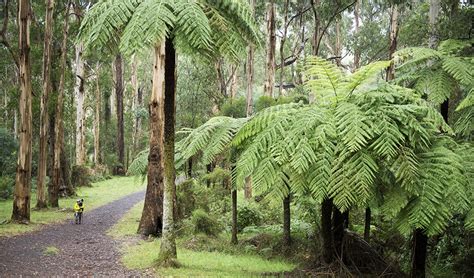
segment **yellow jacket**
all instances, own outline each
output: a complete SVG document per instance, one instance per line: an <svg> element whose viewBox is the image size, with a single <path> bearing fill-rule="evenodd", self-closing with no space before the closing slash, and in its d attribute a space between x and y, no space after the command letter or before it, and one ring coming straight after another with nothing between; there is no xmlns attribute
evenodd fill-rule
<svg viewBox="0 0 474 278"><path fill-rule="evenodd" d="M80 207L79 204L76 202L74 205L74 210L75 212L82 211L83 211L84 207L84 205L83 203Z"/></svg>

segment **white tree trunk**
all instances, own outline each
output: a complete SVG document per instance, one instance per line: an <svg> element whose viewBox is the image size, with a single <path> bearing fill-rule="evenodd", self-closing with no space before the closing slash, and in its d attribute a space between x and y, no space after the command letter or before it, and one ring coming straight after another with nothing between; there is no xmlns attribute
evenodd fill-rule
<svg viewBox="0 0 474 278"><path fill-rule="evenodd" d="M274 3L274 0L267 4L267 42L266 51L267 49L266 58L265 76L264 91L265 96L273 97L274 84L275 80L275 54L276 44L275 23L276 11Z"/></svg>
<svg viewBox="0 0 474 278"><path fill-rule="evenodd" d="M46 8L46 16L44 40L43 63L43 75L42 94L40 106L40 123L39 146L39 154L37 186L37 199L36 208L43 208L47 207L45 183L48 153L47 155L48 135L49 123L48 110L49 92L51 89L50 78L51 72L51 50L52 40L53 22L54 0L48 0Z"/></svg>
<svg viewBox="0 0 474 278"><path fill-rule="evenodd" d="M133 113L136 113L138 108L139 108L139 98L138 93L139 93L137 70L138 64L137 60L136 55L132 55L131 76L131 83L133 92L132 97L132 109ZM132 138L133 146L133 154L134 156L136 151L137 151L139 136L138 134L141 127L140 124L140 117L136 116L135 117L133 123L133 134Z"/></svg>
<svg viewBox="0 0 474 278"><path fill-rule="evenodd" d="M438 45L439 41L439 39L438 20L440 9L440 0L430 0L429 21L430 30L429 47L433 49L436 49Z"/></svg>
<svg viewBox="0 0 474 278"><path fill-rule="evenodd" d="M84 121L85 119L84 114L84 109L85 89L84 91L85 66L83 58L83 43L81 42L76 45L75 51L76 55L75 62L75 70L76 80L74 90L76 106L76 165L83 165L85 162L85 130Z"/></svg>
<svg viewBox="0 0 474 278"><path fill-rule="evenodd" d="M96 85L95 104L96 102L95 108L94 129L94 163L95 165L99 165L101 161L100 160L100 111L101 99L99 83L99 76L100 66L101 65L97 64L96 71Z"/></svg>

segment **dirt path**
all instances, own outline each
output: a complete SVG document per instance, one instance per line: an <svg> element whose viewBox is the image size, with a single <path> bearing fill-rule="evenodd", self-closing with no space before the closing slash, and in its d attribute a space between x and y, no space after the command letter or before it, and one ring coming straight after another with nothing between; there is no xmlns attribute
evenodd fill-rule
<svg viewBox="0 0 474 278"><path fill-rule="evenodd" d="M9 238L0 238L0 277L37 276L43 277L60 276L88 276L101 277L99 276L118 277L143 276L140 272L127 270L119 261L120 256L119 251L120 243L106 235L107 230L112 226L135 204L144 198L144 192L137 192L91 211L87 211L87 201L82 225L76 225L72 224L72 218L60 224L54 224L40 231ZM52 246L59 248L59 253L55 255L45 255L45 249Z"/></svg>

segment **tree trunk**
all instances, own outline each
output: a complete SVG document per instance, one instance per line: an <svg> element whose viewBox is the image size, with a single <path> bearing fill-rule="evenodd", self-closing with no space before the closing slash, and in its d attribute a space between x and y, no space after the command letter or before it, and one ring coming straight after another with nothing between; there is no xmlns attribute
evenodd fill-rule
<svg viewBox="0 0 474 278"><path fill-rule="evenodd" d="M354 9L354 23L355 29L354 31L356 35L357 35L359 31L360 21L360 0L356 0L355 6ZM361 55L360 50L356 45L356 49L354 51L354 71L360 67L360 57Z"/></svg>
<svg viewBox="0 0 474 278"><path fill-rule="evenodd" d="M177 255L175 237L175 225L174 221L177 216L176 202L175 169L174 157L175 141L175 119L176 105L175 100L176 94L176 54L172 38L166 38L165 54L165 95L164 112L165 116L164 127L164 179L165 183L163 201L163 233L160 248L159 259L162 266L176 266Z"/></svg>
<svg viewBox="0 0 474 278"><path fill-rule="evenodd" d="M135 156L138 150L139 135L139 131L141 128L140 117L137 113L138 109L142 106L139 100L139 91L137 71L137 60L136 55L132 56L131 80L133 91L133 101L132 110L135 115L134 119L132 140L133 142L133 156Z"/></svg>
<svg viewBox="0 0 474 278"><path fill-rule="evenodd" d="M232 205L232 228L231 243L235 245L238 243L237 232L238 232L237 213L237 190L235 189L233 189L231 193Z"/></svg>
<svg viewBox="0 0 474 278"><path fill-rule="evenodd" d="M399 22L398 24L398 19L399 13L397 4L392 4L391 8L390 25L390 34L389 59L392 59L395 52L397 48L398 28ZM395 75L394 71L395 67L393 60L392 62L387 70L386 75L386 80L389 81L394 79Z"/></svg>
<svg viewBox="0 0 474 278"><path fill-rule="evenodd" d="M439 35L438 20L440 9L440 0L430 0L429 19L430 32L429 45L430 48L435 49L438 47L439 39Z"/></svg>
<svg viewBox="0 0 474 278"><path fill-rule="evenodd" d="M61 54L59 70L60 74L60 79L56 109L55 128L55 136L53 170L53 177L48 189L49 204L53 207L58 207L59 191L62 173L61 169L66 166L61 163L61 157L66 155L63 153L64 133L63 116L64 98L65 76L67 53L67 42L69 26L69 13L70 1L67 2L65 14L65 22L63 28L63 38L61 48Z"/></svg>
<svg viewBox="0 0 474 278"><path fill-rule="evenodd" d="M146 236L151 235L161 235L163 224L163 184L164 180L163 171L164 167L163 163L164 159L163 157L164 109L164 92L165 52L164 42L160 45L155 46L154 53L154 62L152 92L149 105L150 139L149 145L150 149L148 158L147 185L144 207L138 229L138 233Z"/></svg>
<svg viewBox="0 0 474 278"><path fill-rule="evenodd" d="M318 11L320 8L320 0L311 0L311 4L314 16L314 30L312 38L312 55L316 57L319 53L320 38L320 34L321 20L319 16Z"/></svg>
<svg viewBox="0 0 474 278"><path fill-rule="evenodd" d="M254 72L254 58L255 46L251 44L250 43L248 50L247 62L246 67L247 86L246 91L246 117L250 117L252 115L253 111L253 94ZM252 16L255 17L255 0L250 0L251 4ZM250 190L251 188L251 183L250 185ZM250 192L250 196L251 198L251 194ZM247 185L247 181L246 184ZM247 186L246 187L247 190Z"/></svg>
<svg viewBox="0 0 474 278"><path fill-rule="evenodd" d="M124 90L123 77L123 65L122 58L121 54L117 54L115 58L114 64L115 72L115 86L116 102L117 124L117 156L119 165L116 165L115 172L114 174L119 175L125 175L125 162L124 139L124 132L123 109L123 94Z"/></svg>
<svg viewBox="0 0 474 278"><path fill-rule="evenodd" d="M85 117L84 112L85 76L85 64L82 56L83 54L83 43L79 42L76 46L75 50L76 54L75 65L76 69L75 73L76 79L75 87L74 87L76 107L76 165L84 165L86 159L85 148Z"/></svg>
<svg viewBox="0 0 474 278"><path fill-rule="evenodd" d="M13 206L12 217L12 221L19 222L28 222L30 218L31 160L32 156L32 99L30 49L30 33L31 13L30 2L27 0L18 0L18 7L19 29L19 45L20 53L19 57L20 83L20 91L19 108L20 114L19 147L16 174Z"/></svg>
<svg viewBox="0 0 474 278"><path fill-rule="evenodd" d="M287 36L288 26L288 16L289 0L285 0L284 13L284 18L283 33L280 44L280 65L279 86L279 91L278 96L280 97L282 96L283 88L283 83L284 73L285 63L284 48Z"/></svg>
<svg viewBox="0 0 474 278"><path fill-rule="evenodd" d="M430 0L429 21L430 32L429 43L429 47L433 49L437 49L439 42L439 20L440 4L440 0ZM449 99L445 99L440 106L440 111L446 123L448 124L449 106Z"/></svg>
<svg viewBox="0 0 474 278"><path fill-rule="evenodd" d="M118 161L119 165L116 165L115 175L125 175L125 162L124 139L124 130L123 107L123 94L124 90L123 77L123 65L122 58L121 54L116 55L114 64L115 66L115 78L116 76L115 84L116 102L117 124L117 153Z"/></svg>
<svg viewBox="0 0 474 278"><path fill-rule="evenodd" d="M291 249L291 221L290 206L291 198L290 200L290 195L289 195L283 199L283 248L285 253L289 253Z"/></svg>
<svg viewBox="0 0 474 278"><path fill-rule="evenodd" d="M334 53L336 58L335 59L337 66L341 67L342 55L342 46L341 27L341 19L339 15L337 15L335 20L336 30L336 38L335 49L335 53Z"/></svg>
<svg viewBox="0 0 474 278"><path fill-rule="evenodd" d="M276 44L275 23L276 11L275 7L274 0L271 0L267 5L267 42L266 51L267 49L266 58L265 76L264 91L265 96L273 97L275 66L275 54Z"/></svg>
<svg viewBox="0 0 474 278"><path fill-rule="evenodd" d="M53 20L54 0L47 0L46 5L46 15L44 41L43 62L43 82L42 87L43 93L41 98L40 111L40 125L39 148L38 178L37 181L37 199L36 208L40 209L47 207L45 184L46 173L47 169L47 156L48 134L48 104L49 92L51 88L50 82L51 68L51 52Z"/></svg>
<svg viewBox="0 0 474 278"><path fill-rule="evenodd" d="M235 98L237 94L238 82L238 77L237 73L238 65L232 65L231 68L231 77L230 92L230 96L231 100L235 99Z"/></svg>
<svg viewBox="0 0 474 278"><path fill-rule="evenodd" d="M332 263L334 259L334 245L332 229L332 224L331 222L333 210L333 204L332 199L327 199L322 202L321 207L321 232L323 244L323 257L324 261L328 264Z"/></svg>
<svg viewBox="0 0 474 278"><path fill-rule="evenodd" d="M100 65L98 64L97 63L96 72L96 85L95 104L95 108L94 129L94 163L96 166L100 164L101 164L100 151L100 112L101 98L99 82Z"/></svg>
<svg viewBox="0 0 474 278"><path fill-rule="evenodd" d="M425 269L427 253L427 248L428 238L424 231L420 229L416 229L413 231L412 254L412 266L411 270L410 277L415 278L424 278L426 270Z"/></svg>
<svg viewBox="0 0 474 278"><path fill-rule="evenodd" d="M192 178L193 161L193 159L192 158L193 157L189 158L187 162L187 166L186 170L187 178Z"/></svg>
<svg viewBox="0 0 474 278"><path fill-rule="evenodd" d="M246 68L247 85L246 92L246 117L250 117L253 112L253 93L254 71L254 55L255 47L251 44L248 49L248 52ZM244 198L248 199L252 198L252 181L250 176L245 178L244 193ZM255 0L251 0L252 15L255 16Z"/></svg>
<svg viewBox="0 0 474 278"><path fill-rule="evenodd" d="M245 200L246 199L251 199L252 197L252 181L251 176L245 178L244 193Z"/></svg>
<svg viewBox="0 0 474 278"><path fill-rule="evenodd" d="M334 206L333 211L332 227L333 231L334 247L335 254L339 259L343 260L343 254L342 250L343 246L344 228L345 224L344 223L344 217L343 213L340 212L338 208Z"/></svg>
<svg viewBox="0 0 474 278"><path fill-rule="evenodd" d="M367 207L365 211L365 218L364 235L364 240L367 242L371 241L370 240L370 235L371 217L371 211L370 207Z"/></svg>

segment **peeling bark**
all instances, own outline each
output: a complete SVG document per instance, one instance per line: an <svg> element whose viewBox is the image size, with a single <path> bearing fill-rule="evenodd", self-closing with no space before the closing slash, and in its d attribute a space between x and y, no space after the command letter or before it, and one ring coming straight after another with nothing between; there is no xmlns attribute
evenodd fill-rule
<svg viewBox="0 0 474 278"><path fill-rule="evenodd" d="M76 165L84 165L86 160L85 145L85 115L84 110L85 88L85 64L82 56L83 54L84 47L82 42L79 42L75 48L75 56L76 54L75 63L75 84L74 91L76 106L76 140L75 144L76 148Z"/></svg>
<svg viewBox="0 0 474 278"><path fill-rule="evenodd" d="M47 165L48 125L49 122L48 117L48 108L49 92L51 89L50 78L51 80L51 56L52 34L53 22L54 0L47 0L46 5L46 15L44 41L43 62L43 80L42 89L43 91L40 106L40 124L39 147L38 180L37 178L37 199L36 208L40 209L47 207L45 184Z"/></svg>
<svg viewBox="0 0 474 278"><path fill-rule="evenodd" d="M65 74L67 54L67 44L69 25L69 19L68 12L69 14L70 1L67 2L65 14L65 20L63 28L63 38L61 46L61 54L59 70L60 74L60 78L57 103L56 107L55 130L54 158L53 165L53 173L51 182L48 189L49 204L53 207L58 207L59 190L61 184L61 180L68 182L68 177L64 175L64 171L61 170L66 167L64 163L66 160L63 146L64 142L64 129L63 118L64 100L65 78ZM68 183L68 189L71 183Z"/></svg>
<svg viewBox="0 0 474 278"><path fill-rule="evenodd" d="M271 0L267 5L267 40L266 51L267 49L266 58L265 76L264 91L265 96L273 97L273 93L275 80L275 59L276 39L275 26L276 26L275 22L276 12L274 0Z"/></svg>
<svg viewBox="0 0 474 278"><path fill-rule="evenodd" d="M97 63L96 70L96 80L95 104L95 108L94 129L94 163L96 166L100 164L101 164L100 149L100 112L101 98L99 82L100 65L98 64Z"/></svg>
<svg viewBox="0 0 474 278"><path fill-rule="evenodd" d="M390 37L389 55L389 59L391 60L397 48L398 28L399 24L398 19L399 15L398 6L397 4L392 4L391 8L390 25L390 32L389 39ZM395 66L393 62L392 62L387 70L386 75L386 80L389 81L394 79L395 77Z"/></svg>
<svg viewBox="0 0 474 278"><path fill-rule="evenodd" d="M176 247L175 220L177 216L176 195L176 188L175 181L176 177L174 160L175 146L175 122L176 104L175 100L176 96L176 52L174 47L172 38L167 38L165 45L165 99L164 112L165 116L164 127L164 178L165 184L163 198L163 231L159 254L159 260L161 265L166 266L176 266L177 252Z"/></svg>
<svg viewBox="0 0 474 278"><path fill-rule="evenodd" d="M119 165L116 165L115 172L114 174L119 175L125 175L125 157L124 134L124 130L123 107L123 95L124 91L123 76L123 63L121 54L117 54L115 60L114 64L115 72L115 84L116 102L117 124L117 153L118 161Z"/></svg>
<svg viewBox="0 0 474 278"><path fill-rule="evenodd" d="M148 160L147 186L145 200L141 218L138 229L138 233L146 236L151 235L161 235L163 224L163 188L164 178L163 174L164 166L163 162L164 126L164 93L165 47L163 43L154 47L154 63L152 89L149 105L150 123L150 139L149 144L150 150Z"/></svg>
<svg viewBox="0 0 474 278"><path fill-rule="evenodd" d="M19 141L19 147L16 174L12 216L12 221L19 222L29 222L30 218L31 170L32 148L31 142L32 136L32 98L31 75L30 48L30 34L31 14L30 1L26 0L18 0L18 7L19 29L19 46L20 52L19 59L20 81L20 95L19 104L20 118Z"/></svg>

